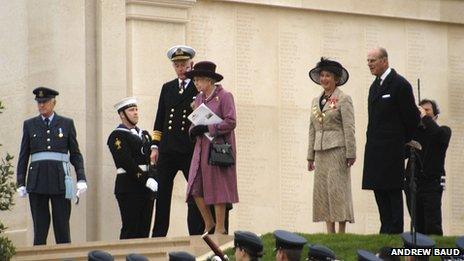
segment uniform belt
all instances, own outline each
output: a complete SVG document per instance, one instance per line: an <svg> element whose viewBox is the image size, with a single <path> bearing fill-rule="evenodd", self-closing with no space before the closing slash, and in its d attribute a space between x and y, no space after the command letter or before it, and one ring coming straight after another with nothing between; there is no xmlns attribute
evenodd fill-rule
<svg viewBox="0 0 464 261"><path fill-rule="evenodd" d="M31 156L31 162L46 160L58 161L65 162L69 162L69 155L64 153L54 152L36 152L38 153L33 153Z"/></svg>
<svg viewBox="0 0 464 261"><path fill-rule="evenodd" d="M65 187L65 198L68 199L72 199L74 196L74 183L70 175L69 166L69 159L70 161L69 155L65 153L53 152L36 152L38 153L33 153L31 156L31 162L41 161L48 160L54 161L58 161L62 162L63 166L64 175L65 175L64 179Z"/></svg>
<svg viewBox="0 0 464 261"><path fill-rule="evenodd" d="M143 172L147 172L149 169L149 165L138 165L138 166ZM118 168L117 170L117 174L124 174L127 172L122 168Z"/></svg>

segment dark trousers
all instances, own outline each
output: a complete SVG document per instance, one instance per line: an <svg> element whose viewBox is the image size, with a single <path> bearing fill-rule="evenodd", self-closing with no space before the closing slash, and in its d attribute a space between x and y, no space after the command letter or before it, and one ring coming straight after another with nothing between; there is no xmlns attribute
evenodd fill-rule
<svg viewBox="0 0 464 261"><path fill-rule="evenodd" d="M403 219L403 196L401 188L396 190L374 190L375 197L377 204L379 212L381 224L380 233L383 234L399 234L403 232L403 228L404 224Z"/></svg>
<svg viewBox="0 0 464 261"><path fill-rule="evenodd" d="M158 184L159 182L158 198L156 202L155 222L153 232L153 237L166 237L169 227L173 181L178 171L182 171L184 177L188 182L188 176L192 155L190 154L185 154L173 153L175 154L160 153L158 161ZM189 233L191 235L202 235L204 228L204 224L200 213L193 199L191 202L188 202L188 214L187 221Z"/></svg>
<svg viewBox="0 0 464 261"><path fill-rule="evenodd" d="M441 211L442 201L442 194L443 192L439 183L436 189L429 191L421 191L417 192L416 197L416 231L423 234L430 235L443 235L442 224L442 215ZM407 201L408 210L411 215L411 197L410 192L405 190Z"/></svg>
<svg viewBox="0 0 464 261"><path fill-rule="evenodd" d="M53 227L56 244L65 243L71 243L69 222L71 211L71 204L70 200L66 199L63 194L54 195L30 193L29 196L30 207L33 221L34 233L34 245L42 245L46 244L50 223L50 215L49 202L51 202L52 210Z"/></svg>
<svg viewBox="0 0 464 261"><path fill-rule="evenodd" d="M122 227L120 233L120 239L141 238L148 238L149 234L153 207L153 200L148 198L147 195L139 194L117 194L116 197L119 206L122 222Z"/></svg>

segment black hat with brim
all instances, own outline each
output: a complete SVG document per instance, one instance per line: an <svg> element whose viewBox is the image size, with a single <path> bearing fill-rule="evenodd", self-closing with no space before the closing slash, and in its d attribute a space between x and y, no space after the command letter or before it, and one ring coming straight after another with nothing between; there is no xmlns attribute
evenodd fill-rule
<svg viewBox="0 0 464 261"><path fill-rule="evenodd" d="M251 232L245 231L235 231L234 234L234 245L235 247L239 247L244 249L252 255L256 257L261 257L263 254L263 245L261 239L255 234Z"/></svg>
<svg viewBox="0 0 464 261"><path fill-rule="evenodd" d="M334 252L330 249L322 245L316 245L318 244L312 245L308 244L308 258L312 259L321 260L335 260L336 258L336 256Z"/></svg>
<svg viewBox="0 0 464 261"><path fill-rule="evenodd" d="M307 241L306 239L294 233L282 230L277 230L273 233L276 240L276 249L296 249L301 250L306 243Z"/></svg>
<svg viewBox="0 0 464 261"><path fill-rule="evenodd" d="M413 234L410 232L405 232L401 234L401 235L404 245L405 248L433 248L435 245L435 241L433 240L429 237L425 235L420 233L416 233L416 241L417 242L413 243Z"/></svg>
<svg viewBox="0 0 464 261"><path fill-rule="evenodd" d="M207 77L212 79L218 82L222 80L223 76L220 74L216 73L216 66L213 62L207 61L203 61L195 64L193 70L189 71L185 73L186 77L193 79L193 77Z"/></svg>
<svg viewBox="0 0 464 261"><path fill-rule="evenodd" d="M150 260L146 257L142 255L134 253L132 253L126 256L126 261L148 261Z"/></svg>
<svg viewBox="0 0 464 261"><path fill-rule="evenodd" d="M53 98L55 98L55 96L59 95L59 92L50 88L44 87L38 87L33 90L33 94L36 96L35 99L37 102L42 103L40 102L45 102Z"/></svg>
<svg viewBox="0 0 464 261"><path fill-rule="evenodd" d="M340 86L345 84L349 79L349 75L348 71L339 63L322 57L321 58L320 62L317 63L316 67L310 70L309 72L309 76L313 82L314 82L319 85L320 85L320 72L323 71L328 71L332 73L339 78L338 83L337 81L336 86Z"/></svg>
<svg viewBox="0 0 464 261"><path fill-rule="evenodd" d="M462 237L457 238L456 242L456 246L464 253L464 236L460 236Z"/></svg>
<svg viewBox="0 0 464 261"><path fill-rule="evenodd" d="M356 260L361 261L381 261L382 259L378 257L374 254L368 251L364 250L360 249L362 250L357 250L357 255L358 259Z"/></svg>
<svg viewBox="0 0 464 261"><path fill-rule="evenodd" d="M114 259L114 257L110 254L107 252L99 250L93 250L88 253L88 261L113 261Z"/></svg>
<svg viewBox="0 0 464 261"><path fill-rule="evenodd" d="M181 251L177 251L179 252L171 252L167 255L169 255L169 260L172 261L195 261L196 259L194 256L187 252Z"/></svg>

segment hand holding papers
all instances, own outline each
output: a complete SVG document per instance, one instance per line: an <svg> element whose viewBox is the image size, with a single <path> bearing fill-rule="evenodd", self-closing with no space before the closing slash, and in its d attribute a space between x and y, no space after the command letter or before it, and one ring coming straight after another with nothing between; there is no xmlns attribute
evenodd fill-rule
<svg viewBox="0 0 464 261"><path fill-rule="evenodd" d="M199 107L194 110L188 117L189 120L195 125L207 125L216 124L222 122L222 119L218 116L212 111L204 104L202 103ZM213 140L213 137L208 133L203 134L211 141Z"/></svg>

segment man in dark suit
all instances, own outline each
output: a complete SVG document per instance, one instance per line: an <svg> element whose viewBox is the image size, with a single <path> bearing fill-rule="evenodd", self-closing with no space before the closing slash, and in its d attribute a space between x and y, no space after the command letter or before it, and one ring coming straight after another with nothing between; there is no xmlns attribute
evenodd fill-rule
<svg viewBox="0 0 464 261"><path fill-rule="evenodd" d="M56 103L55 97L60 93L52 89L44 87L39 87L33 90L40 115L24 121L23 134L17 168L17 181L19 197L25 197L28 193L34 228L34 245L41 245L46 244L50 222L49 202L51 202L54 234L57 244L70 242L70 234L69 221L71 210L71 199L75 197L72 179L69 172L69 161L74 166L77 177L77 195L82 194L87 189L83 158L80 152L76 136L76 131L73 120L56 114L54 110ZM29 158L31 162L28 168Z"/></svg>
<svg viewBox="0 0 464 261"><path fill-rule="evenodd" d="M421 144L422 150L416 151L415 170L416 194L415 217L416 231L420 233L428 235L432 234L439 235L443 235L442 224L441 205L442 195L445 184L445 169L444 169L446 153L451 137L451 129L447 126L439 126L436 121L440 112L435 101L427 99L420 101L421 123L417 129L413 139ZM411 211L410 207L411 199L410 189L407 186L405 190L408 206L408 210ZM406 186L410 183L410 165L409 163L406 172Z"/></svg>
<svg viewBox="0 0 464 261"><path fill-rule="evenodd" d="M107 143L114 160L116 168L116 179L114 192L117 200L120 211L122 223L120 234L120 239L141 238L149 237L151 218L152 220L153 201L159 185L155 179L156 172L149 165L151 150L154 149L152 140L149 132L140 129L136 126L138 122L138 110L136 98L131 97L123 99L114 106L121 120L121 124L110 134Z"/></svg>
<svg viewBox="0 0 464 261"><path fill-rule="evenodd" d="M187 181L194 143L190 140L188 132L190 125L190 121L186 118L192 111L191 105L198 92L192 80L186 78L185 74L193 65L192 59L195 54L195 50L189 46L179 45L173 47L168 50L167 55L172 62L177 78L164 84L162 88L158 103L158 107L154 125L153 138L156 147L151 154L151 161L156 164L159 174L159 195L156 203L155 222L153 232L153 237L166 237L169 227L171 202L174 179L178 171L181 171ZM198 209L193 201L188 203L188 215L187 219L189 232L190 235L200 235L203 231L203 222Z"/></svg>
<svg viewBox="0 0 464 261"><path fill-rule="evenodd" d="M403 232L403 203L402 192L404 181L404 171L405 143L410 141L420 119L418 108L415 104L414 97L410 83L393 69L389 67L387 51L383 47L368 51L367 60L371 74L375 75L376 79L370 87L368 101L368 116L367 139L365 150L362 189L373 190L379 211L381 224L380 233L397 234Z"/></svg>

